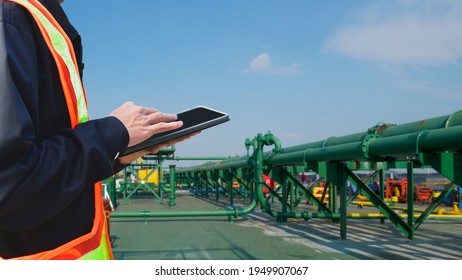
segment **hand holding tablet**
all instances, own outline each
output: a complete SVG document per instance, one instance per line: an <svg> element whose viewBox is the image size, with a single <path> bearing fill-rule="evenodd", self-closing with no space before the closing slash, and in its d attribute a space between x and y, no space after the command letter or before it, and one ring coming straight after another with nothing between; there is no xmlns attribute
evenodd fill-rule
<svg viewBox="0 0 462 280"><path fill-rule="evenodd" d="M156 134L143 142L127 148L125 152L120 156L123 156L137 152L187 135L212 127L230 120L228 114L203 106L198 106L184 111L177 114L178 120L183 122L183 126L177 129L161 133Z"/></svg>

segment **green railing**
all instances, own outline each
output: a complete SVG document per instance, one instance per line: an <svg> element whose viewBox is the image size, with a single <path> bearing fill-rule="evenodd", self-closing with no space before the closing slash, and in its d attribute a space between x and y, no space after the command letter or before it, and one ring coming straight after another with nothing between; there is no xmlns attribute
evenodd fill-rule
<svg viewBox="0 0 462 280"><path fill-rule="evenodd" d="M233 206L233 197L238 194L242 199L251 198L251 203L244 209L233 208L220 211L180 211L129 213L113 213L113 218L130 216L145 217L215 216L228 216L230 220L236 217L250 213L259 205L264 212L282 221L292 218L309 219L318 218L331 219L340 223L340 237L347 239L347 218L368 218L388 219L410 239L414 238L414 231L427 219L433 219L432 212L456 185L462 185L462 110L452 114L399 125L379 124L363 132L340 137L333 137L315 142L284 148L278 138L270 133L258 135L245 141L247 155L234 157L224 157L217 161L195 166L178 168L171 166L168 175L170 179L170 204L174 205L174 185L194 183L194 187L208 195L212 188L218 201L220 192L225 193ZM381 187L385 185L384 171L392 168L402 168L406 170L408 183L407 194L407 213L405 217L396 213L384 199L384 187L378 195L358 175L358 171L370 171ZM432 168L450 181L452 185L442 196L431 203L425 211L414 214L414 172L415 168ZM353 197L347 197L347 185L354 185L361 194L365 196L381 214L372 216L362 215L351 215L346 211ZM326 181L322 199L313 195L310 188L301 183L298 175L304 172L314 172ZM318 208L318 212L296 211L298 203L308 197ZM264 182L263 175L267 175L280 184L280 192L274 191ZM275 198L282 204L282 210L276 211L272 205ZM237 190L233 184L237 183L244 192ZM329 202L325 203L324 199L328 192ZM268 146L274 148L270 151L263 151ZM455 215L450 218L461 218ZM268 194L263 194L266 189Z"/></svg>

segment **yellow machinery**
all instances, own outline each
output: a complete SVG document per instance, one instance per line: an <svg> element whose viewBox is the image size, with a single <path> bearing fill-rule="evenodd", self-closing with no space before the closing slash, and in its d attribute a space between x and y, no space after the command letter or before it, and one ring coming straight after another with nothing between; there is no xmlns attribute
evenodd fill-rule
<svg viewBox="0 0 462 280"><path fill-rule="evenodd" d="M159 170L157 169L153 171L152 169L140 169L142 170L138 170L138 175L139 179L147 183L159 184ZM150 174L151 174L149 177L147 176ZM150 173L153 172L152 174Z"/></svg>

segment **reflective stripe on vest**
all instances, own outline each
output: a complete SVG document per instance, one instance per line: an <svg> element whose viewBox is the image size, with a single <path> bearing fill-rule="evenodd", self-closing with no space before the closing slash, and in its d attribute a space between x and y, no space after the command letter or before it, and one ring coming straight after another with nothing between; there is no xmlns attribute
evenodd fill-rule
<svg viewBox="0 0 462 280"><path fill-rule="evenodd" d="M78 70L72 43L66 34L50 13L37 0L9 0L25 7L32 15L37 23L42 34L58 66L58 70L61 78L62 87L65 92L66 102L68 106L71 120L72 127L75 127L78 123L88 121L88 112L85 94Z"/></svg>
<svg viewBox="0 0 462 280"><path fill-rule="evenodd" d="M78 70L73 46L70 40L58 23L45 7L36 0L6 0L20 5L30 12L36 22L47 45L56 63L69 113L72 129L79 123L88 121L88 113L85 94ZM101 183L96 183L94 187L95 214L91 232L90 232L56 248L51 250L17 258L18 259L113 259L102 200L102 190Z"/></svg>

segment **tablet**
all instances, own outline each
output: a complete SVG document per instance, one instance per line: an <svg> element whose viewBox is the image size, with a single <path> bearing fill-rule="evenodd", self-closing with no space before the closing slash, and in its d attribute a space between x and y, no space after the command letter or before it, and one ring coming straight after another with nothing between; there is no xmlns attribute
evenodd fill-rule
<svg viewBox="0 0 462 280"><path fill-rule="evenodd" d="M141 143L127 148L125 152L121 155L123 156L149 148L153 146L173 140L217 125L229 121L229 117L228 114L203 106L198 106L191 109L186 110L177 114L178 120L183 121L183 126L177 129L157 134Z"/></svg>

